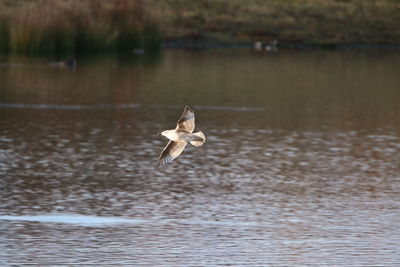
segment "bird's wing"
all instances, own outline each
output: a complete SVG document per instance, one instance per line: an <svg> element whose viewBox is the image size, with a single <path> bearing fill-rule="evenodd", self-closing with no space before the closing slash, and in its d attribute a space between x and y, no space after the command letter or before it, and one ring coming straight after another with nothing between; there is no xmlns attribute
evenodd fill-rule
<svg viewBox="0 0 400 267"><path fill-rule="evenodd" d="M185 106L185 108L182 114L177 123L176 131L177 130L184 131L192 133L195 127L195 116L193 111L189 106Z"/></svg>
<svg viewBox="0 0 400 267"><path fill-rule="evenodd" d="M171 140L169 142L161 153L159 157L159 165L164 165L170 163L181 154L185 147L187 143L185 142L175 142Z"/></svg>

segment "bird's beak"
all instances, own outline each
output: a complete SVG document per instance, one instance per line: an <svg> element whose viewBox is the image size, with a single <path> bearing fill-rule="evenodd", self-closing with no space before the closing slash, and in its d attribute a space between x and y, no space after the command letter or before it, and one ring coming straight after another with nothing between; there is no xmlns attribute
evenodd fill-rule
<svg viewBox="0 0 400 267"><path fill-rule="evenodd" d="M156 135L161 136L161 132L160 132Z"/></svg>

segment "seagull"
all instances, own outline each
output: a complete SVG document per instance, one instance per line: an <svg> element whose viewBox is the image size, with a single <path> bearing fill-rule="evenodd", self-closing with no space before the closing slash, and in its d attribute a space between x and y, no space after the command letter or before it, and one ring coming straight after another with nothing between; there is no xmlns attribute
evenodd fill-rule
<svg viewBox="0 0 400 267"><path fill-rule="evenodd" d="M182 153L188 142L192 145L197 147L203 145L206 139L204 134L200 131L195 133L193 133L195 126L195 116L193 111L187 104L181 116L178 121L175 129L171 130L166 130L160 133L160 135L164 136L170 140L164 149L161 153L158 160L160 166L170 163Z"/></svg>

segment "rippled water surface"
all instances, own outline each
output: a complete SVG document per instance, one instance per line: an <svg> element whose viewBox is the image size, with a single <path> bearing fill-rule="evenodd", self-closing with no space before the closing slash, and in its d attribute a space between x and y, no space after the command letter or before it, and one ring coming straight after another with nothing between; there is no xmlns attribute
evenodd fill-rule
<svg viewBox="0 0 400 267"><path fill-rule="evenodd" d="M155 57L132 58L128 57L81 58L76 69L55 67L42 58L0 57L0 266L21 266L31 264L42 266L100 266L400 266L400 75L400 56L399 52L349 51L280 51L274 54L257 54L245 50L226 49L205 51L182 51L168 50ZM186 103L196 111L196 127L207 135L207 144L198 148L190 147L170 166L156 168L156 160L167 141L156 135L162 130L172 128Z"/></svg>

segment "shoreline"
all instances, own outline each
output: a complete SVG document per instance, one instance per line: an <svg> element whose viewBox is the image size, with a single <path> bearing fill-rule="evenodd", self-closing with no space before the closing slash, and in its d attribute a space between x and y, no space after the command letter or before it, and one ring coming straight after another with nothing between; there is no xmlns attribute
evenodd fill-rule
<svg viewBox="0 0 400 267"><path fill-rule="evenodd" d="M177 41L171 41L161 42L159 49L141 49L141 53L137 53L135 49L117 51L113 50L78 51L70 51L57 53L55 54L51 51L44 51L34 52L26 54L8 50L0 50L0 56L8 56L12 55L27 56L43 56L62 59L66 56L74 58L76 56L80 57L102 55L106 54L109 55L130 55L133 57L145 57L157 55L164 50L201 50L224 49L247 49L251 51L262 53L276 53L281 50L290 51L353 51L359 50L370 51L400 51L400 44L370 44L366 43L340 44L321 45L315 44L293 43L285 43L277 45L273 50L261 49L263 50L257 50L254 43L250 42L196 42L183 40L181 41L175 40Z"/></svg>
<svg viewBox="0 0 400 267"><path fill-rule="evenodd" d="M291 43L285 43L277 45L276 49L295 50L337 50L368 49L375 50L373 49L382 50L400 50L400 44L373 44L363 43L341 44L340 43L334 44L321 45L317 44ZM161 44L161 49L201 49L224 48L249 48L254 49L255 44L251 42L196 42L186 41L166 41Z"/></svg>

